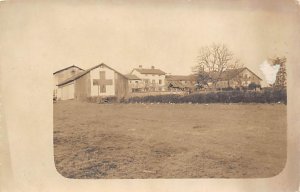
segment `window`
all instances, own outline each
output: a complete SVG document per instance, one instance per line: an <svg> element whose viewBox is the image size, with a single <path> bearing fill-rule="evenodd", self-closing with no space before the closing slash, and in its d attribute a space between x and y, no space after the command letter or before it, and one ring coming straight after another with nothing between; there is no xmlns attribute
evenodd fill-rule
<svg viewBox="0 0 300 192"><path fill-rule="evenodd" d="M138 81L135 81L136 84L138 84Z"/></svg>
<svg viewBox="0 0 300 192"><path fill-rule="evenodd" d="M162 84L162 80L159 80L159 84Z"/></svg>
<svg viewBox="0 0 300 192"><path fill-rule="evenodd" d="M154 78L152 81L153 85L155 82Z"/></svg>

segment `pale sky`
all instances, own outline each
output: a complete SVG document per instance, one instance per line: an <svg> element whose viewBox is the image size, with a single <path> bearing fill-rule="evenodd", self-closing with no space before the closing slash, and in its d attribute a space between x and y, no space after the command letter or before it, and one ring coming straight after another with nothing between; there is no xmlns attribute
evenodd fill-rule
<svg viewBox="0 0 300 192"><path fill-rule="evenodd" d="M190 74L192 67L196 65L196 58L200 47L214 43L225 43L240 60L249 68L263 78L259 67L268 57L279 56L287 56L288 63L295 61L296 48L299 48L299 8L296 1L291 0L281 1L274 0L262 1L230 0L225 2L212 0L208 1L138 1L131 0L127 1L95 1L66 3L49 1L37 3L24 2L2 4L0 14L2 54L8 58L1 58L1 62L12 62L20 59L25 62L35 62L40 65L53 65L53 71L49 71L49 75L59 69L73 65L86 69L103 62L108 65L123 73L127 73L133 68L138 66L149 67L153 65L168 73L182 75Z"/></svg>

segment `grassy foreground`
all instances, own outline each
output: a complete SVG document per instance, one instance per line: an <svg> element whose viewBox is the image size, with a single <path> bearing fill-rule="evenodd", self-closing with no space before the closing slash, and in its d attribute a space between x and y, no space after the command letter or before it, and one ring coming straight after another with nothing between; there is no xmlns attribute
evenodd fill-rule
<svg viewBox="0 0 300 192"><path fill-rule="evenodd" d="M208 178L258 178L275 176L284 168L286 157L286 105L280 104L191 104L105 104L83 103L72 101L54 103L54 156L56 167L59 173L68 178Z"/></svg>

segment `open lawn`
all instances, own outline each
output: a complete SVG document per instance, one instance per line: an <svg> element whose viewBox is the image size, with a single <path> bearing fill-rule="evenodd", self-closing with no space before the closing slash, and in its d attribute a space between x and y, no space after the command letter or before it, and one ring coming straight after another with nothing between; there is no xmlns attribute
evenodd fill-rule
<svg viewBox="0 0 300 192"><path fill-rule="evenodd" d="M280 104L197 104L193 105L184 104L106 104L84 103L73 101L54 102L54 157L57 170L64 176L70 178L213 178L258 178L275 176L284 168L286 157L286 105Z"/></svg>

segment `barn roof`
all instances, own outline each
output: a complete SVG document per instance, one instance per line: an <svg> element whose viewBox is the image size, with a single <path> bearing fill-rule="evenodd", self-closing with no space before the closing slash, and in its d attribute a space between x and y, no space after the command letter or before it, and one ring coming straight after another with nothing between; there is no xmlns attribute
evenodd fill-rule
<svg viewBox="0 0 300 192"><path fill-rule="evenodd" d="M219 80L224 81L230 80L234 78L238 75L243 71L247 69L249 71L254 75L261 80L263 80L253 72L246 67L242 67L244 68L230 69L223 71L219 78ZM208 72L209 76L213 78L217 78L219 74L218 72Z"/></svg>
<svg viewBox="0 0 300 192"><path fill-rule="evenodd" d="M152 74L163 75L167 74L165 72L159 69L151 68L152 69L139 68L135 68L132 70L135 70L142 74Z"/></svg>
<svg viewBox="0 0 300 192"><path fill-rule="evenodd" d="M65 70L67 70L74 67L79 69L80 70L84 71L83 70L83 69L77 66L74 65L67 67L57 71L52 74L54 75Z"/></svg>
<svg viewBox="0 0 300 192"><path fill-rule="evenodd" d="M88 73L92 70L97 68L101 66L104 66L114 71L127 79L128 79L127 77L114 69L103 63L99 64L86 70L74 75L71 77L63 81L56 86L60 86L71 82L83 76Z"/></svg>
<svg viewBox="0 0 300 192"><path fill-rule="evenodd" d="M128 78L126 79L133 80L142 80L140 78L135 75L129 74L124 75Z"/></svg>

